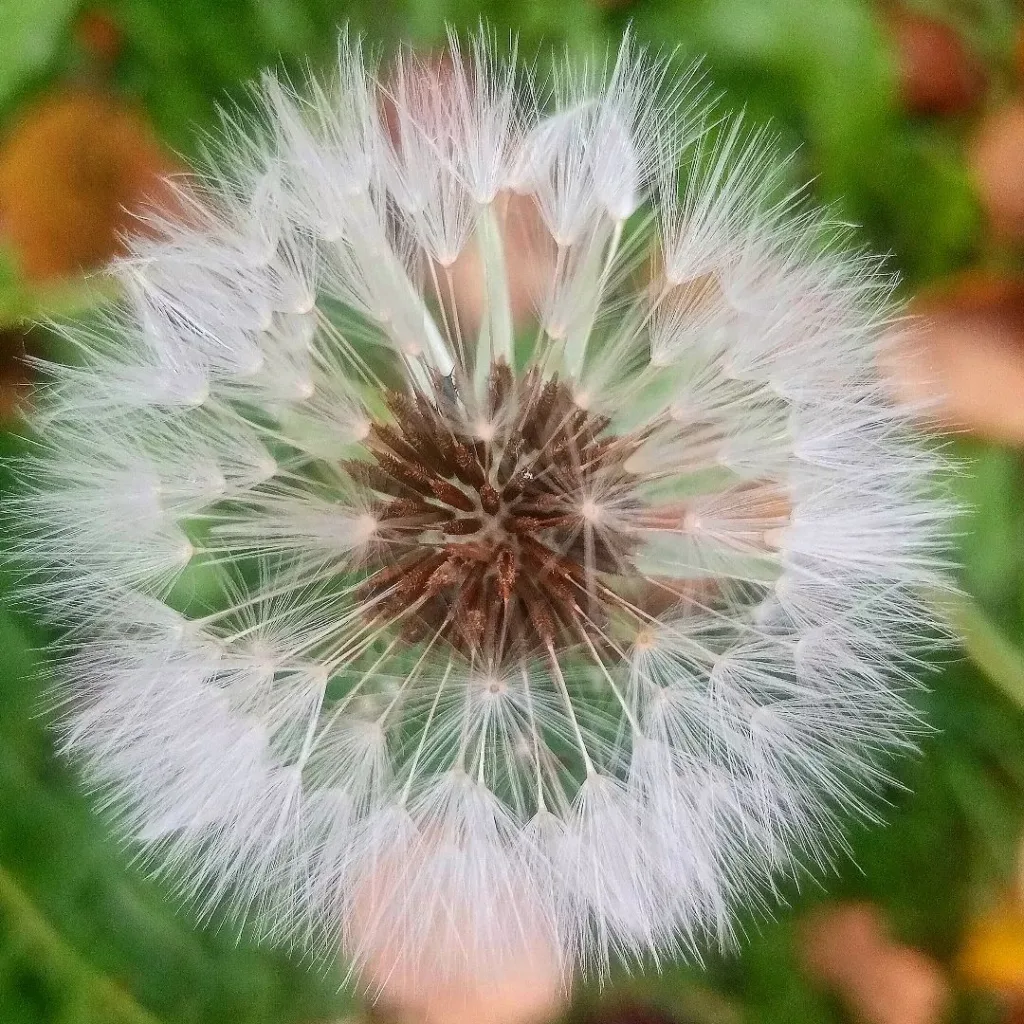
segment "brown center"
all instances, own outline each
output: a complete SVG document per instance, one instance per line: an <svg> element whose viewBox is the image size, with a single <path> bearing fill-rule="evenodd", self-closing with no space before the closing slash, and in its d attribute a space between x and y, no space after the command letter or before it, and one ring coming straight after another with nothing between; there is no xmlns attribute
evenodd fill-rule
<svg viewBox="0 0 1024 1024"><path fill-rule="evenodd" d="M394 422L375 424L366 443L374 461L346 464L351 475L378 493L376 542L366 556L367 576L360 595L374 617L398 620L409 639L440 637L465 655L498 669L511 658L566 642L596 641L603 622L601 578L627 570L636 542L623 514L638 503L633 494L635 479L623 467L641 439L607 434L610 419L579 408L567 383L532 370L519 378L502 362L490 371L485 400L472 410L447 379L438 383L431 395L390 393L387 400Z"/></svg>

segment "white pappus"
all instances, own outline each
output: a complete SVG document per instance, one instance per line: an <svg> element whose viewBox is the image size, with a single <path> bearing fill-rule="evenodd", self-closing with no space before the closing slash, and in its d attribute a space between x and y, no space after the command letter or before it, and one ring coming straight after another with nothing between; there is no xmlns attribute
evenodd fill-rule
<svg viewBox="0 0 1024 1024"><path fill-rule="evenodd" d="M269 75L260 89L260 116L230 118L210 174L178 185L179 208L151 220L115 268L124 295L99 326L67 328L80 356L73 365L46 364L23 493L16 503L28 596L68 630L62 660L62 739L126 834L204 915L226 904L274 940L303 942L320 957L342 954L369 978L390 970L487 974L528 948L601 975L613 959L684 954L731 940L736 907L769 902L779 877L828 864L844 850L843 821L872 814L890 755L913 747L912 667L935 628L922 594L943 582L946 507L934 484L938 464L880 378L876 363L894 321L891 278L785 181L787 173L766 135L705 111L694 79L626 44L604 67L558 71L546 88L481 35L434 61L407 55L382 71L343 38L336 81L295 90ZM460 267L475 260L478 313L464 313ZM525 260L537 285L524 312L513 284Z"/></svg>

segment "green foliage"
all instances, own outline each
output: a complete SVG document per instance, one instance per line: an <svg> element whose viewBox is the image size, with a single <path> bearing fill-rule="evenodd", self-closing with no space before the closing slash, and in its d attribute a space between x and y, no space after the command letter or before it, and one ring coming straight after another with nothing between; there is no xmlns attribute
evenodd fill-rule
<svg viewBox="0 0 1024 1024"><path fill-rule="evenodd" d="M0 104L0 110L10 103L11 99L51 65L55 52L62 44L69 24L80 4L79 0L1 0L0 5Z"/></svg>

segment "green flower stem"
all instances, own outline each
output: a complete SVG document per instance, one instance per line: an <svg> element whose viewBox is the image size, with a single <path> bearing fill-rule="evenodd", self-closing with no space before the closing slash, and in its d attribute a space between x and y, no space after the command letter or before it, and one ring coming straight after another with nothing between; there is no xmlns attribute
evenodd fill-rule
<svg viewBox="0 0 1024 1024"><path fill-rule="evenodd" d="M1024 708L1024 653L1003 634L978 604L968 595L954 594L938 596L934 602L961 640L970 659L991 682L1020 708Z"/></svg>
<svg viewBox="0 0 1024 1024"><path fill-rule="evenodd" d="M476 355L475 382L479 391L487 378L491 364L500 359L513 366L513 324L502 228L493 205L483 210L477 230L477 238L482 261L486 304L486 310L480 328Z"/></svg>

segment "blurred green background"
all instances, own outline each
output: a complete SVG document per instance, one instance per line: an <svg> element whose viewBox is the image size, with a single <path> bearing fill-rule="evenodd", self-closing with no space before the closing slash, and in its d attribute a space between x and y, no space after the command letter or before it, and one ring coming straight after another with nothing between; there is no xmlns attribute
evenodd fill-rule
<svg viewBox="0 0 1024 1024"><path fill-rule="evenodd" d="M1013 0L966 0L900 6L856 0L114 0L0 0L0 447L18 451L30 388L20 355L52 349L53 339L33 322L85 302L79 276L114 251L122 210L160 172L196 157L201 130L214 124L216 102L246 99L244 86L265 66L327 66L343 22L387 47L403 38L428 48L442 41L445 23L470 29L481 19L517 34L526 55L551 47L584 53L614 45L630 21L639 40L704 61L727 103L774 125L786 149L796 149L793 181L812 179L814 192L891 260L936 324L937 357L963 395L959 413L966 430L949 443L964 462L954 484L966 507L958 539L965 597L951 610L968 643L929 679L921 704L935 730L890 794L886 828L853 832L853 854L827 878L790 887L775 917L747 919L742 952L615 982L602 993L582 990L572 1011L575 1020L654 1020L654 1009L676 1022L839 1022L1024 1021L1024 878L1020 853L1024 791L1024 436L1024 105L1023 13ZM39 696L47 684L44 631L5 599L11 580L0 579L0 1024L106 1024L331 1021L362 1012L340 982L273 952L251 948L227 927L199 929L166 890L140 876L92 812L69 767L55 760Z"/></svg>

